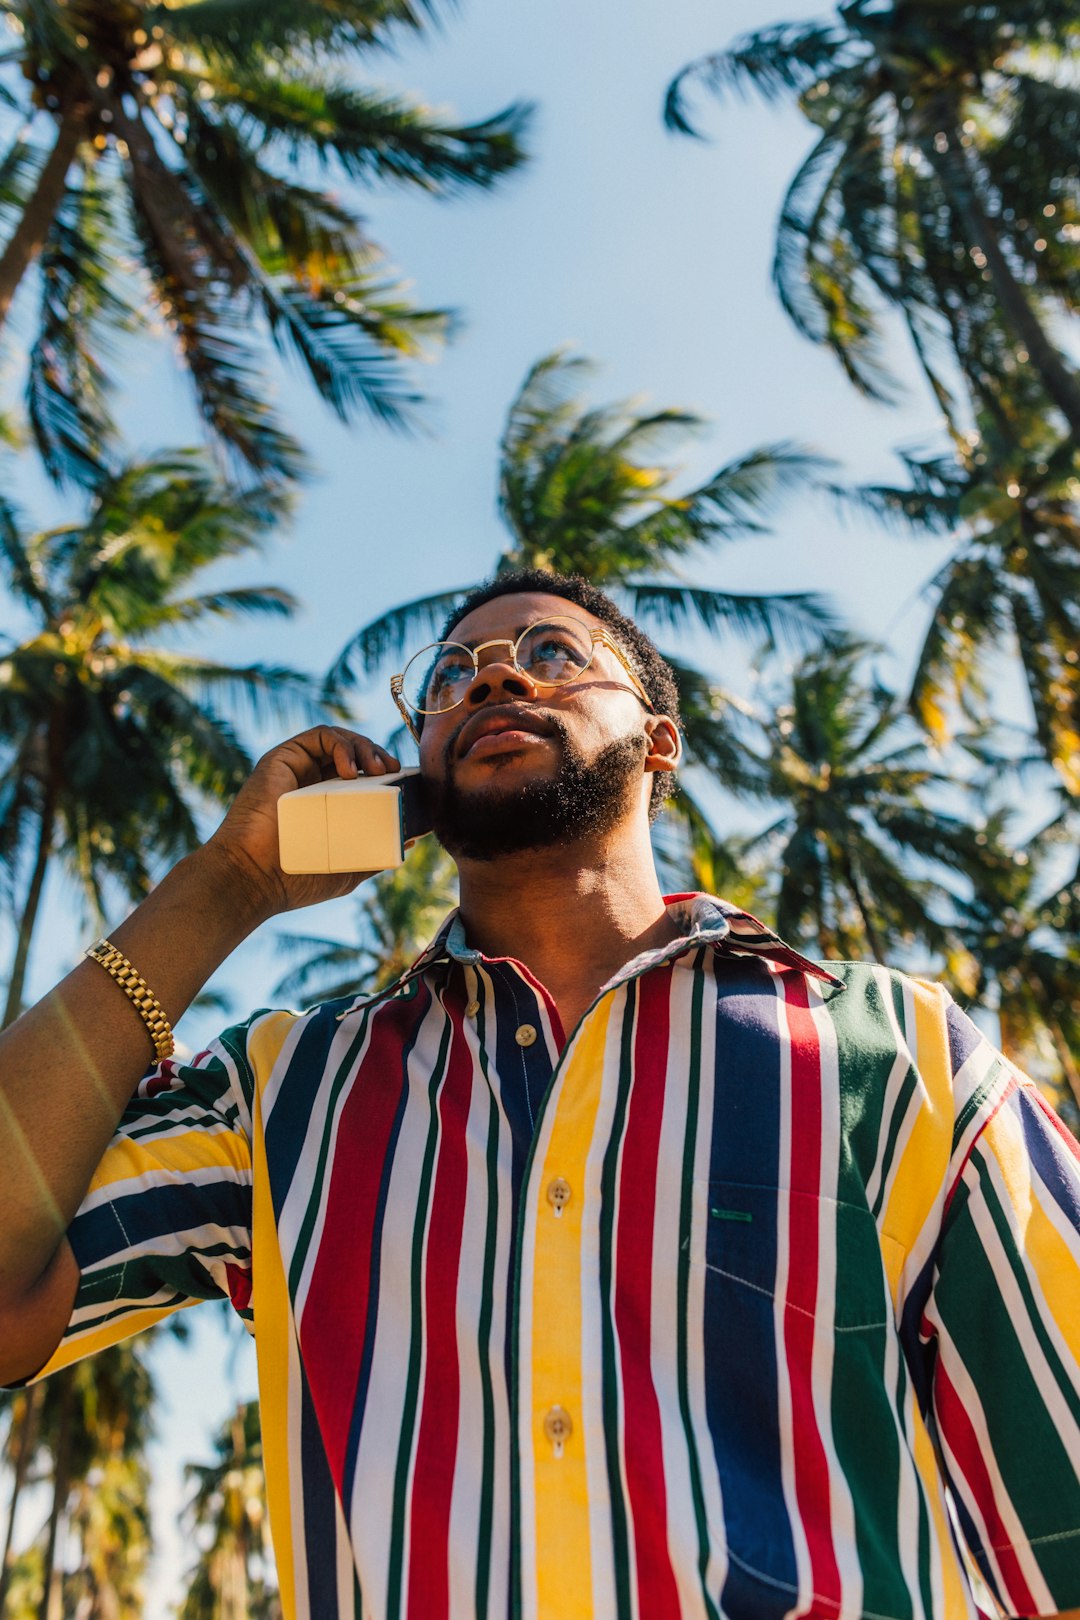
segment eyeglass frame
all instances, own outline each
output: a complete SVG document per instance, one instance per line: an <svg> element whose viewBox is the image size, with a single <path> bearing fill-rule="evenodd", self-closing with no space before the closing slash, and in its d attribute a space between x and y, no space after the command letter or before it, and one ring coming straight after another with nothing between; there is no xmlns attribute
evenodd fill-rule
<svg viewBox="0 0 1080 1620"><path fill-rule="evenodd" d="M411 707L403 697L404 677L409 665L431 647L455 646L470 655L473 661L473 681L480 672L479 653L493 646L502 646L511 648L510 661L517 673L535 685L552 689L570 686L591 668L598 646L603 646L615 654L636 688L634 694L654 716L657 712L630 660L606 627L589 625L573 616L556 615L539 619L524 628L517 638L495 638L471 648L452 640L431 642L420 648L407 662L404 671L389 678L391 695L414 741L420 746L420 733L412 719ZM520 644L532 630L549 623L573 623L589 633L593 645L589 659L582 669L565 681L555 682L540 681L517 663L517 652ZM451 712L465 701L468 685L455 703L443 709L415 712L427 714L443 714Z"/></svg>

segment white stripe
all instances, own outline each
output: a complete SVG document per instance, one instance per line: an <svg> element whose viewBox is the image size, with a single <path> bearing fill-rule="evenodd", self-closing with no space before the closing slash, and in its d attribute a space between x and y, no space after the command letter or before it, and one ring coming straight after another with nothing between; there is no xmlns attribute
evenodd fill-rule
<svg viewBox="0 0 1080 1620"><path fill-rule="evenodd" d="M593 1606L594 1616L611 1616L618 1612L614 1550L603 1399L603 1320L606 1314L615 1343L614 1358L619 1408L623 1407L618 1340L615 1331L613 1299L601 1296L600 1273L602 1182L605 1153L611 1143L620 1076L623 1023L630 1014L626 984L609 993L611 1002L600 1076L588 1078L599 1087L598 1104L586 1159L580 1256L582 1342L579 1355L582 1375L582 1419L585 1448ZM617 1486L630 1516L622 1449L619 1445L620 1477ZM613 1232L618 1230L619 1164L616 1168ZM614 1256L612 1252L612 1281L614 1285ZM620 1165L622 1145L618 1149Z"/></svg>
<svg viewBox="0 0 1080 1620"><path fill-rule="evenodd" d="M679 1404L678 1311L680 1216L688 1118L690 1032L695 984L705 977L701 1064L701 1095L695 1153L711 1143L714 1014L711 1003L716 984L697 951L692 958L681 958L672 974L669 1013L672 1036L668 1044L656 1184L651 1305L651 1371L658 1402L665 1489L668 1551L678 1593L680 1620L705 1620L707 1610L698 1570L699 1547L690 1465L694 1434L685 1430ZM712 1534L714 1566L709 1573L709 1588L718 1591L726 1575L723 1537ZM704 1471L711 1475L716 1525L724 1521L710 1441ZM705 1180L692 1182L698 1222L707 1218ZM691 1352L700 1374L702 1360L700 1339L690 1332ZM690 1267L690 1289L701 1295L701 1268ZM688 1315L688 1323L700 1321L700 1312ZM694 1408L693 1379L690 1391L691 1414ZM697 966L697 973L679 970Z"/></svg>
<svg viewBox="0 0 1080 1620"><path fill-rule="evenodd" d="M815 1419L827 1461L829 1480L828 1530L840 1577L840 1607L837 1620L857 1620L862 1613L864 1583L856 1538L854 1500L836 1449L831 1414L836 1346L834 1332L837 1298L837 1251L839 1160L842 1136L839 1062L835 1029L824 999L820 980L805 979L808 1003L817 1036L821 1076L821 1117L818 1225L818 1275L812 1360L812 1383Z"/></svg>
<svg viewBox="0 0 1080 1620"><path fill-rule="evenodd" d="M1040 1611L1053 1612L1053 1598L1035 1562L1022 1524L1001 1478L992 1449L979 1392L968 1374L955 1345L942 1324L938 1323L938 1352L945 1363L957 1396L975 1433L980 1455L991 1480L993 1506L1005 1529L1023 1576ZM976 1527L982 1547L1000 1592L1019 1609L1023 1600L1019 1594L1012 1593L994 1550L994 1540L977 1497L950 1442L948 1432L939 1415L938 1436L953 1490L962 1501Z"/></svg>
<svg viewBox="0 0 1080 1620"><path fill-rule="evenodd" d="M428 1095L446 1025L446 1013L435 999L422 1022L406 1067L407 1098L391 1166L380 1246L380 1287L369 1384L354 1474L361 1488L354 1489L351 1532L368 1599L377 1614L386 1613L394 1487L411 1348L416 1337L421 1347L417 1403L405 1501L402 1558L402 1604L408 1599L412 1484L427 1352L425 1322L415 1324L412 1317L413 1251L419 1186L432 1111ZM437 1151L432 1167L420 1262L421 1316L424 1310L424 1286L431 1205L438 1165Z"/></svg>
<svg viewBox="0 0 1080 1620"><path fill-rule="evenodd" d="M786 1614L805 1614L813 1594L809 1551L796 1491L794 1459L794 1423L791 1389L785 1349L785 1307L789 1280L790 1258L787 1238L791 1219L790 1188L793 1146L791 1109L792 1089L792 1064L791 1041L782 976L774 975L771 981L777 1000L779 1081L779 1179L782 1183L777 1196L777 1256L774 1299L774 1339L776 1347L778 1428L780 1443L782 1492L792 1536L796 1567L797 1592Z"/></svg>
<svg viewBox="0 0 1080 1620"><path fill-rule="evenodd" d="M357 1035L356 1025L339 1024L323 1064L306 1119L304 1139L277 1223L279 1245L286 1278L290 1278L294 1255L305 1223L313 1212L315 1217L303 1264L292 1302L297 1322L303 1324L304 1311L323 1240L329 1200L327 1195L333 1182L339 1130L343 1112L360 1075L374 1029L373 1019L331 1107L331 1098L342 1064ZM321 1187L316 1203L315 1190L324 1139L328 1134Z"/></svg>
<svg viewBox="0 0 1080 1620"><path fill-rule="evenodd" d="M718 1609L729 1566L724 1507L713 1439L708 1420L707 1395L708 1371L705 1360L704 1328L705 1266L692 1263L689 1268L687 1302L687 1381L691 1428L688 1443L693 1445L698 1466L708 1538L705 1589ZM708 1189L711 1166L715 1110L717 1002L720 998L714 959L709 952L702 967L705 977L701 1022L700 1088L697 1131L694 1145L690 1245L691 1260L698 1252L704 1257L709 1204ZM689 1570L697 1571L696 1551Z"/></svg>

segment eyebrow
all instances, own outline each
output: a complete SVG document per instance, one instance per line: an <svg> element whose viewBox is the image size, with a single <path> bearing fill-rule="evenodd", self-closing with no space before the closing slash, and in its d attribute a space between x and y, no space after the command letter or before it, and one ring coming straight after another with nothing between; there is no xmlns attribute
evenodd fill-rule
<svg viewBox="0 0 1080 1620"><path fill-rule="evenodd" d="M572 615L552 615L522 624L510 635L503 637L462 638L451 635L444 639L465 647L471 651L490 642L516 641L525 631L535 625L549 623L553 619L557 621L563 620L576 623L589 630L594 627Z"/></svg>

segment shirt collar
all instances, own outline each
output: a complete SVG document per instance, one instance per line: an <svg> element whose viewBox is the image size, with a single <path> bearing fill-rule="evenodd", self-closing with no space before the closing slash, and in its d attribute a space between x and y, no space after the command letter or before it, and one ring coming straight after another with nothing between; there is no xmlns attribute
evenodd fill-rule
<svg viewBox="0 0 1080 1620"><path fill-rule="evenodd" d="M798 970L843 990L843 981L794 949L757 918L721 898L697 891L664 896L666 908L681 930L674 940L635 956L611 979L605 989L699 946L709 946L726 957L757 955ZM481 951L469 945L459 908L449 913L426 948L397 980L373 995L356 997L338 1018L392 996L439 961L454 961L472 968L486 960Z"/></svg>
<svg viewBox="0 0 1080 1620"><path fill-rule="evenodd" d="M720 898L699 891L665 895L665 906L680 930L677 938L630 960L609 983L615 984L641 971L652 959L661 962L696 946L710 945L725 955L763 955L840 988L843 981L790 946L756 917ZM431 943L408 974L446 957L472 967L484 961L483 953L469 945L460 911L454 909L445 920Z"/></svg>

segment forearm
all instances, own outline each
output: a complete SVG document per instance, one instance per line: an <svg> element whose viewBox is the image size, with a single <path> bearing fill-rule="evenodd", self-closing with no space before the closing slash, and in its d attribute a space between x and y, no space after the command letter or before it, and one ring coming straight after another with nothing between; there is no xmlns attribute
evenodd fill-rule
<svg viewBox="0 0 1080 1620"><path fill-rule="evenodd" d="M135 1006L98 963L83 960L55 989L0 1036L0 1308L17 1303L41 1277L79 1205L131 1093L154 1057L149 1034ZM267 914L258 890L212 843L181 862L122 925L108 935L142 975L174 1024L218 966Z"/></svg>

